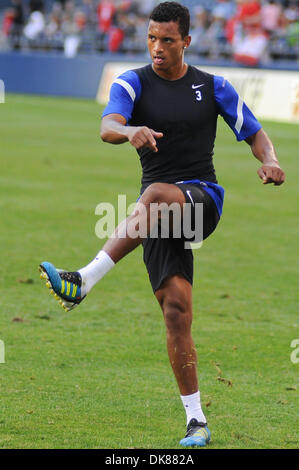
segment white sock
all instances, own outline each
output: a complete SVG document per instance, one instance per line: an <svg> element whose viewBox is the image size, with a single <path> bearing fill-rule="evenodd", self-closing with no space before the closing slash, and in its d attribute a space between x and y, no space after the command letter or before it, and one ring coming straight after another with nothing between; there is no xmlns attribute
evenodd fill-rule
<svg viewBox="0 0 299 470"><path fill-rule="evenodd" d="M86 266L78 270L82 278L82 285L81 289L82 291L82 295L86 295L98 281L114 267L115 263L105 251L101 250L96 256L93 261L92 261Z"/></svg>
<svg viewBox="0 0 299 470"><path fill-rule="evenodd" d="M194 418L199 422L206 423L206 419L201 407L200 397L200 393L199 391L195 393L190 395L184 395L186 396L181 395L181 399L186 412L187 424L188 426L188 424L192 418Z"/></svg>

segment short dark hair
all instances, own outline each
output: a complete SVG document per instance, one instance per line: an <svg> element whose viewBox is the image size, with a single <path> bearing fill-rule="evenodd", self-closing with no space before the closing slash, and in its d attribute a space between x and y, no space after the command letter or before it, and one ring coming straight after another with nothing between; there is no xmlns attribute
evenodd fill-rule
<svg viewBox="0 0 299 470"><path fill-rule="evenodd" d="M184 38L189 35L190 23L190 14L188 9L182 5L176 2L171 1L167 1L157 5L153 10L150 16L150 20L157 22L178 22L179 28L182 38Z"/></svg>

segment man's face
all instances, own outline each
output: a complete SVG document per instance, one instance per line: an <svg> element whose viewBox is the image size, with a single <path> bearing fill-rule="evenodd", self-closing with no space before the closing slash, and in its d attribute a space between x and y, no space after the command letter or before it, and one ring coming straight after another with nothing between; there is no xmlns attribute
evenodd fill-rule
<svg viewBox="0 0 299 470"><path fill-rule="evenodd" d="M163 74L163 72L170 75L172 70L175 70L183 65L183 52L185 47L188 47L191 41L191 37L189 36L182 38L179 28L179 24L176 22L163 22L161 23L150 20L148 30L148 47L155 70L159 73Z"/></svg>

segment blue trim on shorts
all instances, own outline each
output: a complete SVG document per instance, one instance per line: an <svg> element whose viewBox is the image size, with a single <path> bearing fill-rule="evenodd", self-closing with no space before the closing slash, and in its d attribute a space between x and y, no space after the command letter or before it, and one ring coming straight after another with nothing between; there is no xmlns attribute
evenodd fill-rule
<svg viewBox="0 0 299 470"><path fill-rule="evenodd" d="M225 191L223 187L215 183L214 183L207 181L203 181L196 179L194 180L189 180L179 181L175 183L186 184L200 184L205 191L212 197L216 205L219 216L221 216L223 208L224 196Z"/></svg>

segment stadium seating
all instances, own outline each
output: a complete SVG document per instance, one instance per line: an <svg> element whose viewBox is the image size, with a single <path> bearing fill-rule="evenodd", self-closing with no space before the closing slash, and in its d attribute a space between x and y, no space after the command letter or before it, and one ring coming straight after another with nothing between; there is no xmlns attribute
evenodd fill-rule
<svg viewBox="0 0 299 470"><path fill-rule="evenodd" d="M142 54L146 53L146 43L143 39L146 35L147 17L145 9L159 2L152 0L77 0L2 0L0 10L0 50L24 50L61 51L70 56L80 53L115 52ZM191 11L191 32L193 40L188 53L215 60L222 59L236 59L233 37L239 32L244 39L248 33L248 26L246 22L250 15L250 5L256 4L259 11L273 2L265 0L259 2L249 1L249 9L246 10L246 1L242 2L243 8L242 13L236 2L228 0L181 0ZM279 23L276 30L266 32L259 18L260 34L265 35L266 48L257 59L257 63L282 60L295 61L299 59L299 2L275 1L276 7L281 9ZM37 11L42 24L40 31L35 34L28 34L30 15ZM104 29L101 21L101 10L111 4L109 24ZM17 4L23 11L23 18L14 19L20 14L15 10ZM240 43L240 35L236 40Z"/></svg>

